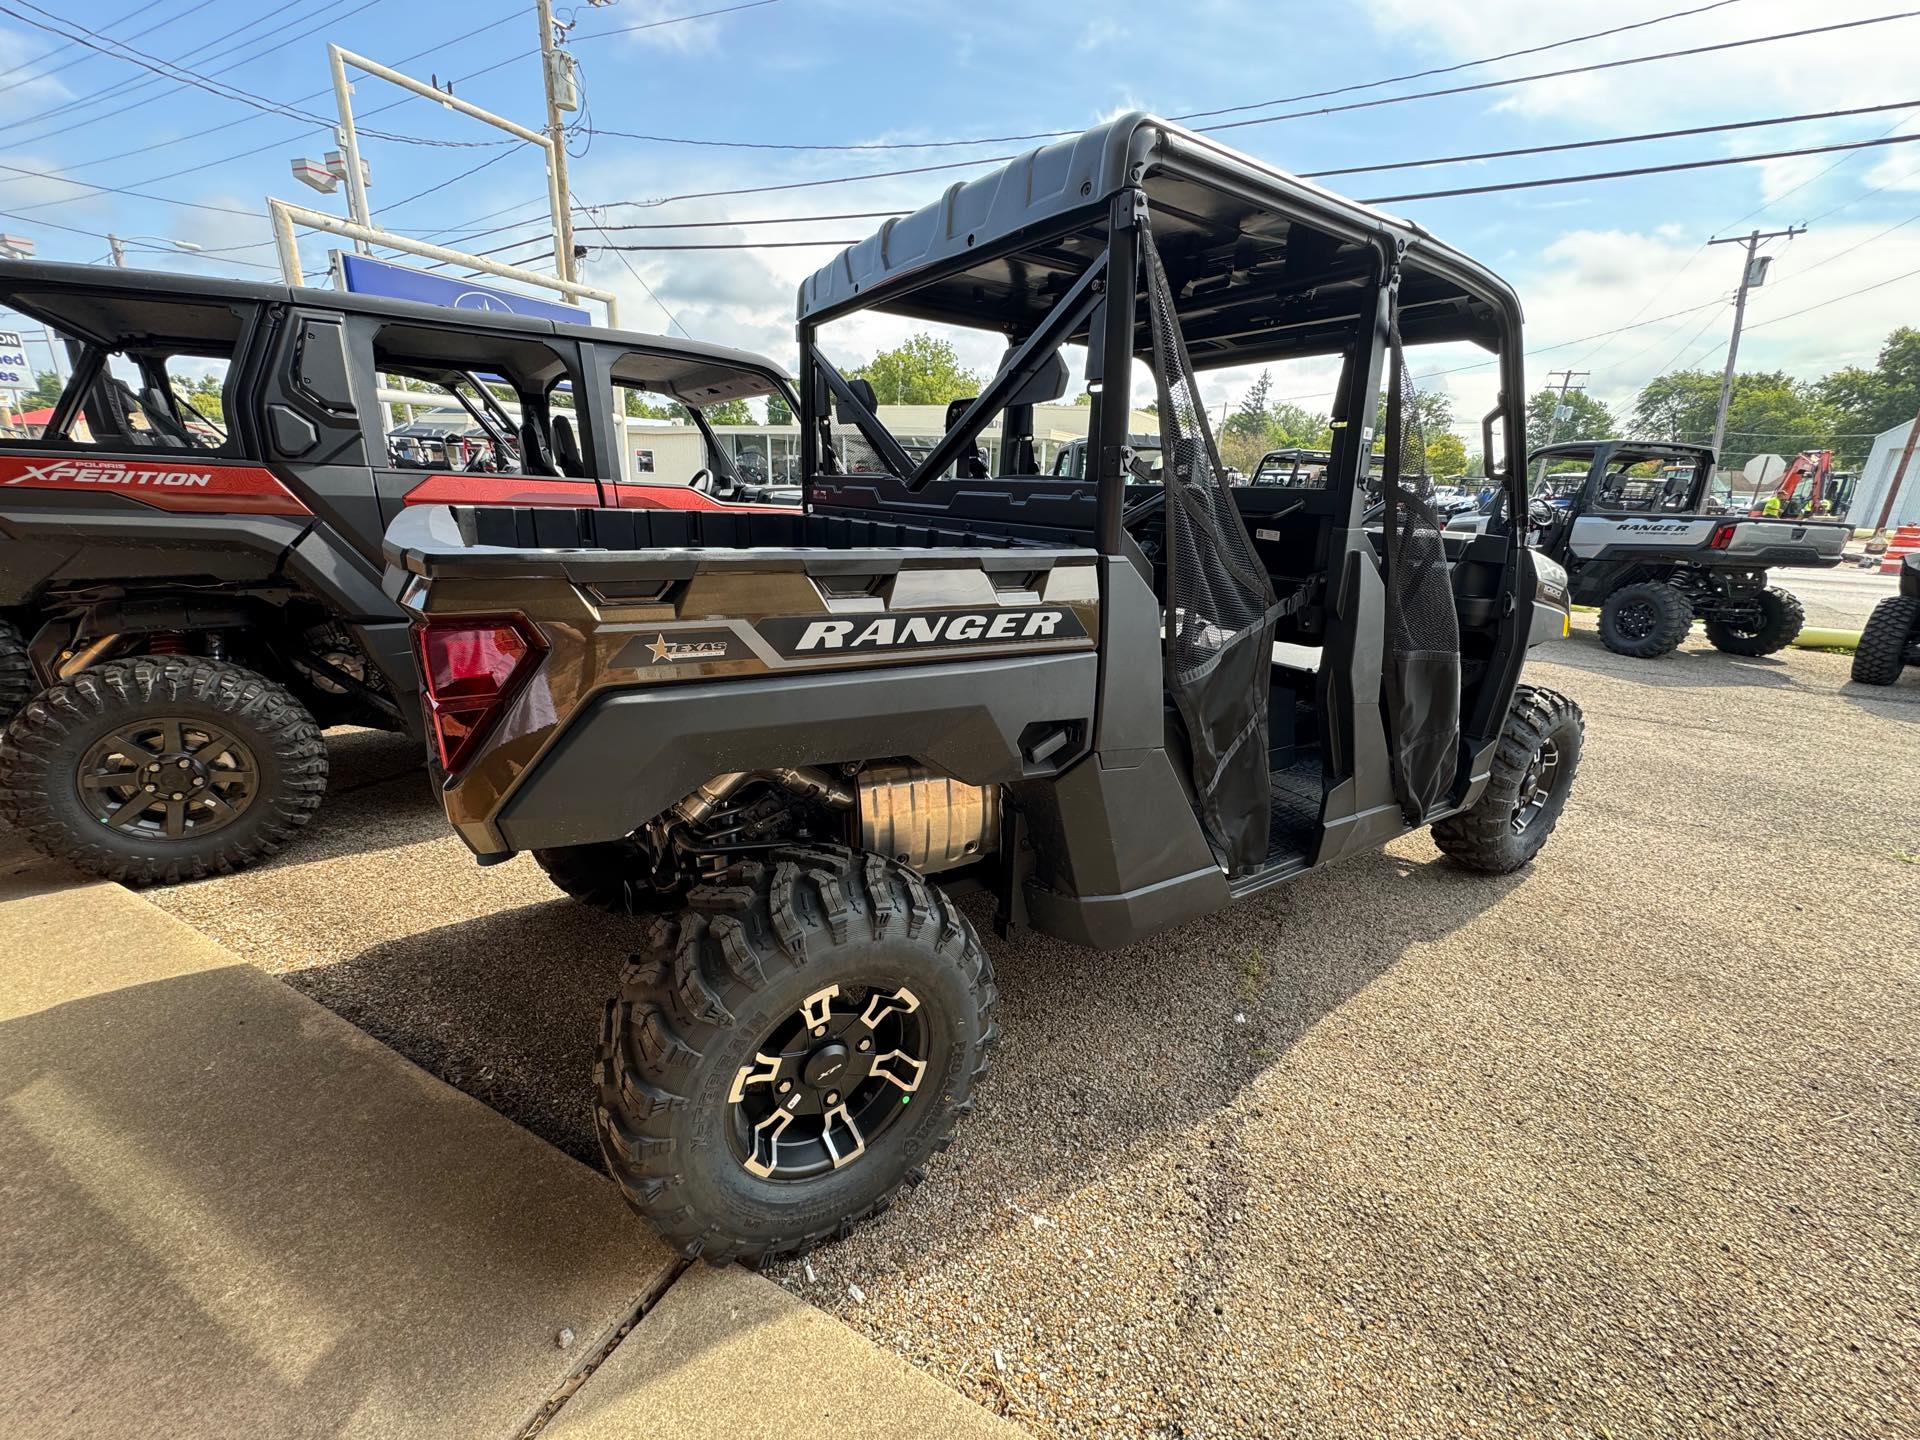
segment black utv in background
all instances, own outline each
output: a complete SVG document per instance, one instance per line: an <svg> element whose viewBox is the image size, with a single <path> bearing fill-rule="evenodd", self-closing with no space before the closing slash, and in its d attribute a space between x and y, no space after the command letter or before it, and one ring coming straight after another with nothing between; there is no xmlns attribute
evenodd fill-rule
<svg viewBox="0 0 1920 1440"><path fill-rule="evenodd" d="M68 265L0 263L0 305L27 316L61 346L67 383L41 436L0 438L0 724L0 814L40 848L102 875L135 883L174 881L242 867L283 847L320 805L329 774L323 727L357 725L420 732L417 673L404 613L379 587L381 534L406 505L432 501L574 507L716 502L683 486L625 485L613 413L622 389L684 405L724 468L698 407L714 401L788 391L775 366L740 352L535 320L269 285Z"/></svg>
<svg viewBox="0 0 1920 1440"><path fill-rule="evenodd" d="M1525 418L1519 302L1501 279L1407 223L1331 195L1171 124L1136 114L1021 157L847 250L802 285L799 315L804 510L736 516L427 507L388 531L389 588L417 619L449 820L483 860L531 850L559 885L587 901L653 916L606 1015L594 1080L602 1151L629 1200L687 1255L754 1260L798 1251L887 1206L967 1112L996 1036L992 965L956 894L986 890L999 923L1101 948L1128 945L1424 827L1459 865L1502 874L1527 865L1559 822L1580 758L1583 720L1572 700L1521 681L1529 646L1567 633L1566 574L1509 527L1447 537L1403 464L1413 369L1427 345L1477 343L1500 364L1500 407L1485 418L1485 454L1517 457ZM953 405L941 439L911 452L880 420L872 388L831 362L820 332L867 310L971 326L1008 338L1004 361L976 398ZM1332 452L1312 486L1230 486L1208 427L1200 380L1208 370L1319 355L1340 361ZM1085 346L1090 430L1080 474L1043 475L1032 445L1033 409L1067 392L1071 346ZM1160 432L1150 464L1127 431L1135 362L1154 378ZM1374 414L1386 393L1381 523L1366 520ZM1524 514L1523 477L1511 462L1495 480ZM998 468L980 458L978 436L1001 418ZM866 444L835 449L835 417Z"/></svg>

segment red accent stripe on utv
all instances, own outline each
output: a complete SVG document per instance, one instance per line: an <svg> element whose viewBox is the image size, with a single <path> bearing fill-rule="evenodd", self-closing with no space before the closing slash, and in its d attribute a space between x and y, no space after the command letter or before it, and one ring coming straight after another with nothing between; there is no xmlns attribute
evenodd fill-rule
<svg viewBox="0 0 1920 1440"><path fill-rule="evenodd" d="M405 494L405 505L436 504L456 504L530 507L599 508L601 504L599 485L591 480L448 473L431 475Z"/></svg>
<svg viewBox="0 0 1920 1440"><path fill-rule="evenodd" d="M43 453L31 456L0 456L0 488L51 490L73 493L112 493L154 508L175 513L212 513L308 516L312 511L270 471L256 466L228 463L212 459L188 461L100 458L70 453Z"/></svg>
<svg viewBox="0 0 1920 1440"><path fill-rule="evenodd" d="M623 484L614 487L617 507L690 511L714 511L734 513L794 513L797 507L725 502L685 485L670 485Z"/></svg>

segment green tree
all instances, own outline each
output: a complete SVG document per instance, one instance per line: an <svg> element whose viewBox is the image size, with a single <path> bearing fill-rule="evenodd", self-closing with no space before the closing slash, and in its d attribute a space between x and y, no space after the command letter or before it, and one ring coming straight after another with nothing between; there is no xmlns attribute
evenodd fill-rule
<svg viewBox="0 0 1920 1440"><path fill-rule="evenodd" d="M770 394L766 399L766 423L770 426L783 426L792 424L794 420L793 411L783 397L777 394Z"/></svg>
<svg viewBox="0 0 1920 1440"><path fill-rule="evenodd" d="M24 412L51 407L56 404L65 387L65 383L55 372L36 372L34 384L22 394L18 408Z"/></svg>
<svg viewBox="0 0 1920 1440"><path fill-rule="evenodd" d="M921 331L896 348L878 353L872 360L852 372L852 377L866 379L872 386L879 404L943 405L960 398L977 394L982 383L979 376L961 365L953 344Z"/></svg>
<svg viewBox="0 0 1920 1440"><path fill-rule="evenodd" d="M731 399L704 407L703 414L710 425L731 425L742 426L755 424L750 408L744 399Z"/></svg>
<svg viewBox="0 0 1920 1440"><path fill-rule="evenodd" d="M1427 472L1433 477L1444 478L1464 475L1467 471L1468 458L1464 442L1451 430L1428 434L1426 449Z"/></svg>
<svg viewBox="0 0 1920 1440"><path fill-rule="evenodd" d="M1831 408L1838 421L1837 430L1857 434L1876 434L1911 421L1920 409L1920 329L1905 326L1892 330L1879 352L1875 368L1847 367L1823 378L1814 386L1816 400ZM1852 440L1852 451L1863 453L1870 441Z"/></svg>
<svg viewBox="0 0 1920 1440"><path fill-rule="evenodd" d="M1617 423L1608 405L1582 392L1569 390L1563 400L1557 388L1544 387L1532 396L1527 405L1527 447L1530 452L1549 442L1549 435L1559 441L1612 438L1618 435ZM1557 407L1563 403L1571 413L1555 427L1553 418Z"/></svg>
<svg viewBox="0 0 1920 1440"><path fill-rule="evenodd" d="M187 399L194 409L202 416L213 423L224 428L225 422L223 403L223 383L221 378L209 373L196 378L189 386L184 387Z"/></svg>
<svg viewBox="0 0 1920 1440"><path fill-rule="evenodd" d="M1729 409L1726 434L1718 465L1722 471L1737 471L1756 454L1775 453L1790 456L1804 449L1827 448L1832 434L1846 428L1840 409L1822 396L1824 382L1808 384L1779 371L1736 374ZM1712 439L1721 383L1720 377L1701 370L1660 375L1644 387L1637 398L1630 426L1638 437L1708 443Z"/></svg>

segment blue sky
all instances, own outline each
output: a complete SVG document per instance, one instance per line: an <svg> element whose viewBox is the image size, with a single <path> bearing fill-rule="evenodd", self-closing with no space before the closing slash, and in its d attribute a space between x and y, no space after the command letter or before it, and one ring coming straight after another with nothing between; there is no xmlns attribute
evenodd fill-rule
<svg viewBox="0 0 1920 1440"><path fill-rule="evenodd" d="M1081 128L1131 106L1176 116L1371 81L1659 16L1690 0L1636 0L1598 9L1501 0L1368 0L1337 6L1249 0L1065 8L954 0L906 6L855 0L783 0L701 20L626 30L723 4L727 0L625 0L567 6L594 127L666 137L805 145L892 144ZM0 150L0 226L35 238L43 258L102 259L105 231L144 236L137 264L267 277L274 260L261 210L268 194L344 211L292 182L287 160L329 147L322 126L257 110L64 42L27 22L77 23L297 110L330 114L324 44L334 41L422 76L457 77L460 96L537 126L541 113L532 4L313 0L105 0L73 8L0 0L0 62L12 100ZM1811 220L1813 231L1785 247L1750 312L1742 367L1818 372L1870 360L1892 325L1920 322L1920 274L1831 305L1819 303L1920 267L1920 216L1920 144L1623 181L1391 206L1508 276L1527 302L1530 382L1565 364L1591 370L1594 393L1618 401L1669 364L1719 365L1737 264L1732 248L1701 249L1710 234ZM1324 182L1361 197L1920 132L1920 19L1823 36L1514 87L1238 128L1220 138L1282 168L1309 171L1908 100L1914 110L1565 154L1386 172ZM969 169L640 208L620 202L901 169L1024 148L757 151L600 136L575 139L574 192L607 222L712 221L916 207ZM618 291L629 327L667 329L654 292L688 332L789 356L794 284L833 252L827 248L596 255L584 277ZM367 138L376 218L391 229L456 235L506 225L469 243L476 250L537 236L543 183L535 154ZM1355 101L1872 16L1889 8L1855 1L1732 0L1704 13L1441 78L1360 91ZM659 241L855 238L879 222L843 221L627 234ZM493 134L417 98L365 124L427 140L490 140ZM900 333L879 320L844 337L856 357ZM354 102L362 113L402 93L363 79ZM1441 378L1467 412L1483 400L1471 377ZM161 194L190 206L88 190L67 181ZM1656 320L1605 342L1563 343L1641 319ZM176 238L225 252L195 258L155 247ZM322 265L328 242L309 237L304 262ZM999 346L979 340L968 358L987 364ZM1228 400L1250 376L1225 376L1219 394Z"/></svg>

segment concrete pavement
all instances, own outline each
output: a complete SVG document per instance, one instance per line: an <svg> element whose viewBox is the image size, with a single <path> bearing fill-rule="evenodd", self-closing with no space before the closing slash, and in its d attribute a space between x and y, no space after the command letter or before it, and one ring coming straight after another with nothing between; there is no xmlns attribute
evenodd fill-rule
<svg viewBox="0 0 1920 1440"><path fill-rule="evenodd" d="M671 1291L664 1326L645 1317L682 1268L599 1176L127 890L76 876L0 842L0 1411L5 1434L37 1437L384 1437L516 1440L535 1431L600 1436L657 1434L651 1409L678 1399L706 1418L705 1434L750 1435L827 1422L839 1436L1018 1435L1017 1431L758 1276L696 1272ZM806 1347L805 1383L781 1383L796 1339ZM591 1414L574 1425L566 1412L577 1399Z"/></svg>

